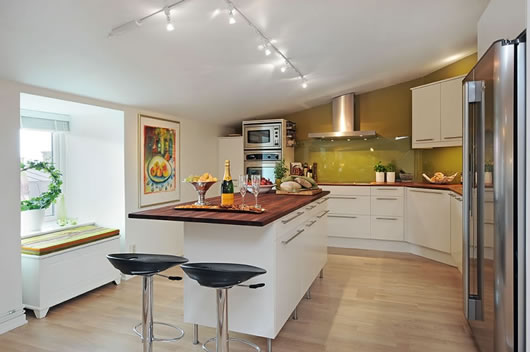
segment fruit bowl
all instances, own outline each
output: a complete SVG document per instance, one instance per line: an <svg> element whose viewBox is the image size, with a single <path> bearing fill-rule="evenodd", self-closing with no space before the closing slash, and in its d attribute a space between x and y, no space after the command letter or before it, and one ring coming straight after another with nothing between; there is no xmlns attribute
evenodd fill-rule
<svg viewBox="0 0 530 352"><path fill-rule="evenodd" d="M260 185L259 195L260 194L266 193L271 191L274 186L275 185ZM249 192L252 192L252 187L251 185L247 185L247 188Z"/></svg>
<svg viewBox="0 0 530 352"><path fill-rule="evenodd" d="M198 196L198 201L193 204L195 205L208 205L209 203L205 201L205 195L206 193L212 185L216 183L216 181L203 182L199 181L200 182L186 182L189 183L194 187L197 192Z"/></svg>
<svg viewBox="0 0 530 352"><path fill-rule="evenodd" d="M427 176L429 175L424 174L422 175L429 183L434 184L446 184L450 183L455 179L458 174L458 173L449 176L445 176L444 174L440 172L436 172L434 176L432 177Z"/></svg>

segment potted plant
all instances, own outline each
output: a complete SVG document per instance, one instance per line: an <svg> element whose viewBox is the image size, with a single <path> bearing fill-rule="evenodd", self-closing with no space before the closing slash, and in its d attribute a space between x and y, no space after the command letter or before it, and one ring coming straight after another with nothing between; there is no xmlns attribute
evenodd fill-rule
<svg viewBox="0 0 530 352"><path fill-rule="evenodd" d="M25 164L21 163L20 167L22 172L29 170L37 170L48 174L50 178L50 183L47 191L34 198L21 200L21 221L22 233L35 232L41 229L44 217L45 210L51 206L54 203L61 193L61 187L62 183L60 171L56 169L53 163L42 161L30 161Z"/></svg>
<svg viewBox="0 0 530 352"><path fill-rule="evenodd" d="M386 182L390 183L394 183L395 181L395 166L391 163L389 163L386 167Z"/></svg>
<svg viewBox="0 0 530 352"><path fill-rule="evenodd" d="M491 161L489 161L485 163L485 170L484 179L485 185L492 185L493 183L493 162Z"/></svg>
<svg viewBox="0 0 530 352"><path fill-rule="evenodd" d="M275 181L276 187L278 190L281 183L281 179L285 177L288 170L288 169L285 165L285 161L283 158L281 162L277 162L274 169Z"/></svg>
<svg viewBox="0 0 530 352"><path fill-rule="evenodd" d="M376 182L379 183L384 183L385 181L385 175L386 169L384 165L383 166L380 160L374 167L374 171L376 172Z"/></svg>

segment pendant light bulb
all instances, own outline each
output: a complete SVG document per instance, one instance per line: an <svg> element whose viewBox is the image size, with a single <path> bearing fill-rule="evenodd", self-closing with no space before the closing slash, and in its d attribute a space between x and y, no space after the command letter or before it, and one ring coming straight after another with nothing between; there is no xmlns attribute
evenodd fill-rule
<svg viewBox="0 0 530 352"><path fill-rule="evenodd" d="M306 81L305 77L302 76L301 79L302 79L302 83L301 84L302 88L306 89L308 86L307 79Z"/></svg>
<svg viewBox="0 0 530 352"><path fill-rule="evenodd" d="M271 55L272 51L271 53L271 50L267 47L265 51L265 55L267 56Z"/></svg>

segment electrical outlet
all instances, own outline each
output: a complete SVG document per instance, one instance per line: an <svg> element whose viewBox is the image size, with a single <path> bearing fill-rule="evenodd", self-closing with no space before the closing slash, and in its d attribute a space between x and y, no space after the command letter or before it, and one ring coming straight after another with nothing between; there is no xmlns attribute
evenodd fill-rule
<svg viewBox="0 0 530 352"><path fill-rule="evenodd" d="M136 253L136 244L131 244L130 247L130 252L132 253Z"/></svg>

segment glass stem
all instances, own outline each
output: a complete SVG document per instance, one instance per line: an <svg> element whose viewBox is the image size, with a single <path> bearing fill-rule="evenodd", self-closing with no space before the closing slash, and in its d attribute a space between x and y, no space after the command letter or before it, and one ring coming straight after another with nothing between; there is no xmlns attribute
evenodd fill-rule
<svg viewBox="0 0 530 352"><path fill-rule="evenodd" d="M258 193L256 193L255 196L255 206L257 209L258 205Z"/></svg>

